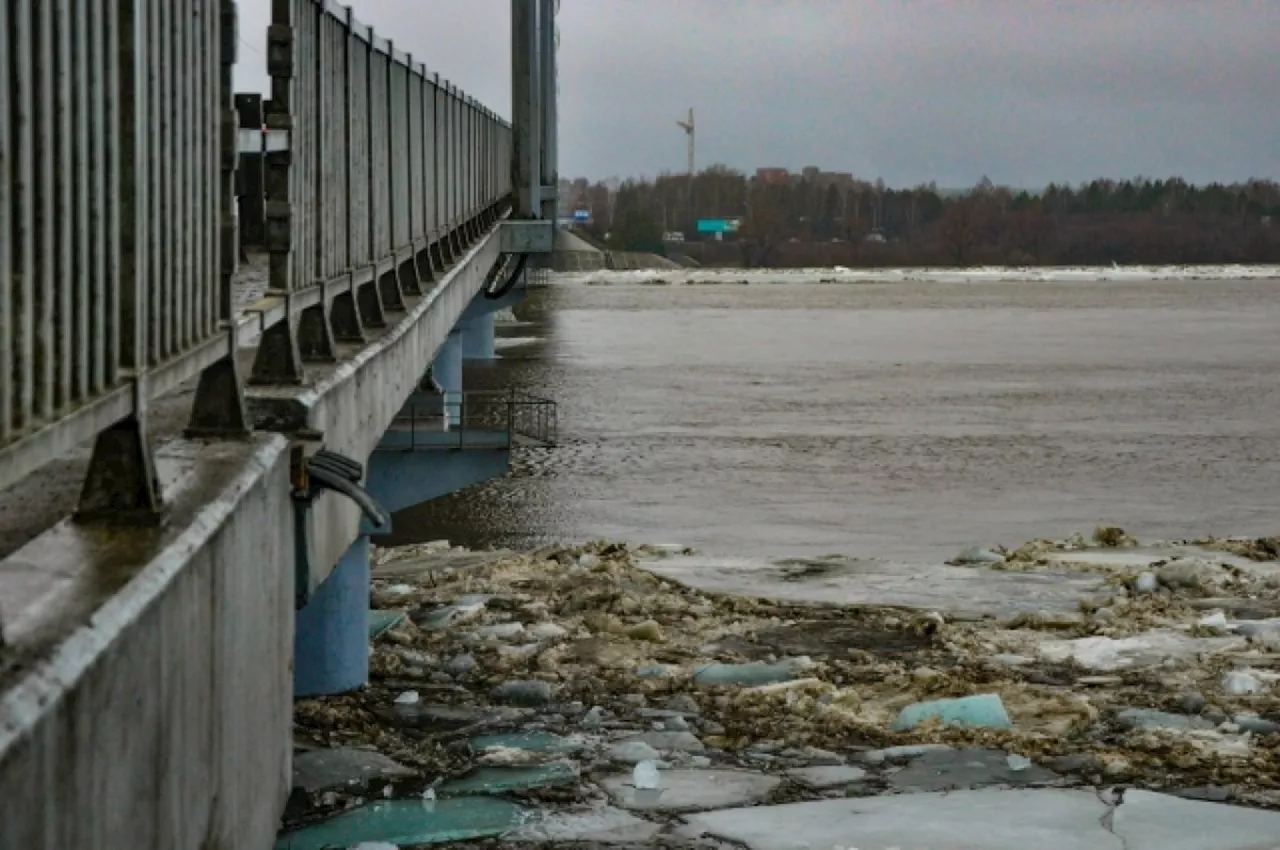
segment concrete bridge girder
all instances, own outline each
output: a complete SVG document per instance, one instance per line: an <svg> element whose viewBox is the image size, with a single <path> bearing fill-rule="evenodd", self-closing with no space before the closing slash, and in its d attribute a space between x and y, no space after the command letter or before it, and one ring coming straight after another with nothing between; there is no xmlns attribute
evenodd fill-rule
<svg viewBox="0 0 1280 850"><path fill-rule="evenodd" d="M390 330L370 343L354 357L331 367L317 369L312 386L250 388L246 394L255 425L294 434L298 439L360 461L370 458L380 440L472 302L481 291L491 270L501 259L500 225L463 254L429 293L409 303L406 315ZM310 506L300 522L299 561L305 574L299 588L305 598L320 585L360 535L363 517L358 506L344 496L323 491Z"/></svg>

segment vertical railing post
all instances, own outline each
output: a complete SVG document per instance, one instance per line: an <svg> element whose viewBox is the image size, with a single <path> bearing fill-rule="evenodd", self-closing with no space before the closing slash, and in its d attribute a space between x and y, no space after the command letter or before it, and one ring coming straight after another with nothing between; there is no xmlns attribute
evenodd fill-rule
<svg viewBox="0 0 1280 850"><path fill-rule="evenodd" d="M233 311L234 274L237 266L240 244L236 219L233 213L239 160L239 131L242 124L234 108L233 74L238 52L238 20L235 0L220 0L219 71L217 78L218 110L222 130L219 146L221 177L217 190L220 216L215 217L221 233L218 255L217 327L225 335L226 345L223 356L201 372L186 433L190 437L235 437L247 434L251 427L244 401L243 388L237 358L237 333ZM256 133L262 134L260 114Z"/></svg>
<svg viewBox="0 0 1280 850"><path fill-rule="evenodd" d="M398 247L396 238L397 228L396 176L397 162L395 147L395 116L396 104L394 93L393 77L395 73L395 64L394 57L395 49L393 40L387 40L387 54L384 77L385 89L383 96L387 116L384 139L380 140L386 152L386 170L383 176L386 184L386 221L388 225L388 244L382 247L381 254L389 250L393 251Z"/></svg>
<svg viewBox="0 0 1280 850"><path fill-rule="evenodd" d="M349 6L345 11L343 22L344 53L343 58L344 74L343 101L344 169L345 197L347 201L342 212L346 217L346 270L351 271L356 263L357 213L353 202L355 179L352 157L355 143L353 104L353 71L355 64L353 54L356 40L353 32L354 10Z"/></svg>
<svg viewBox="0 0 1280 850"><path fill-rule="evenodd" d="M412 104L413 100L413 80L415 73L412 54L406 54L405 89L403 95L403 100L406 152L405 160L406 166L405 178L407 185L407 232L405 236L405 244L413 244L417 235L416 226L415 181L419 176L414 166L414 128Z"/></svg>
<svg viewBox="0 0 1280 850"><path fill-rule="evenodd" d="M557 203L558 169L556 160L557 130L557 117L555 23L555 9L557 0L540 0L539 29L541 61L539 67L541 88L539 124L540 131L541 171L540 189L546 196L541 198L543 219L554 221L557 213Z"/></svg>
<svg viewBox="0 0 1280 850"><path fill-rule="evenodd" d="M365 83L366 121L363 142L368 153L367 164L363 178L367 182L366 193L368 200L367 218L369 254L365 259L367 264L372 266L373 278L370 282L360 284L357 291L360 318L366 328L381 328L386 326L382 300L379 290L378 265L390 246L388 233L379 231L379 222L384 223L384 231L390 230L390 204L380 207L378 187L386 182L390 194L389 178L390 162L380 163L379 146L383 154L387 154L390 135L389 114L385 140L379 138L375 118L388 104L385 90L380 102L377 96L377 80L389 87L388 61L378 49L376 34L371 29L368 33L367 70Z"/></svg>
<svg viewBox="0 0 1280 850"><path fill-rule="evenodd" d="M311 45L310 70L315 88L314 104L315 117L308 151L314 191L312 215L313 219L312 236L315 243L313 247L313 278L298 282L304 287L323 282L327 276L326 254L331 250L326 224L333 211L328 206L328 194L332 184L327 173L327 159L332 154L327 143L333 116L327 98L326 77L329 73L330 56L327 46L328 14L320 3L311 14L316 18L316 43Z"/></svg>
<svg viewBox="0 0 1280 850"><path fill-rule="evenodd" d="M295 249L295 224L304 219L301 206L305 201L302 190L306 183L308 162L299 154L300 134L298 128L304 107L297 82L300 56L298 6L293 0L279 0L272 4L272 20L267 33L267 70L271 80L270 108L264 119L269 131L281 132L286 137L285 150L265 153L267 242L270 258L268 292L285 300L285 317L262 332L249 381L254 385L302 384L304 374L294 328L293 292L299 287L299 265L302 261ZM306 3L302 13L314 12ZM311 265L310 257L304 267Z"/></svg>
<svg viewBox="0 0 1280 850"><path fill-rule="evenodd" d="M455 87L451 83L447 83L444 92L444 115L445 119L443 135L445 143L444 170L446 191L445 195L446 227L449 233L449 243L456 259L461 254L456 239L456 187L457 173L455 165L456 149Z"/></svg>
<svg viewBox="0 0 1280 850"><path fill-rule="evenodd" d="M377 238L375 204L375 189L377 176L375 151L377 142L373 121L375 105L374 80L377 52L374 48L372 32L366 59L365 90L366 118L364 140L367 152L367 168L363 178L367 183L368 214L366 223L370 256L366 259L376 262L380 249Z"/></svg>
<svg viewBox="0 0 1280 850"><path fill-rule="evenodd" d="M22 212L10 175L15 152L10 142L12 131L8 125L0 133L0 447L9 441L14 424L13 387L13 337L12 326L14 319L11 293L16 279L12 268L10 243L17 230L11 216L16 220ZM21 75L20 69L11 83L10 78L11 59L9 45L11 39L16 40L16 27L10 20L10 3L0 3L0 115L6 116L6 122L16 122L16 108L10 104L10 88L17 85Z"/></svg>
<svg viewBox="0 0 1280 850"><path fill-rule="evenodd" d="M148 255L151 249L148 210L147 168L150 161L149 91L150 51L147 39L151 23L142 4L127 2L118 4L118 50L108 60L116 64L119 89L109 95L119 114L121 176L116 201L120 214L121 251L119 317L121 348L121 374L129 384L131 394L130 415L97 435L76 513L78 521L105 520L159 522L163 507L147 430L147 387L148 345L147 331Z"/></svg>
<svg viewBox="0 0 1280 850"><path fill-rule="evenodd" d="M330 34L337 22L322 5L307 10L313 21L314 44L309 45L311 52L307 58L312 81L312 99L308 106L314 107L314 120L309 123L311 131L305 162L311 177L311 193L306 196L313 222L312 228L311 275L300 283L301 287L319 286L321 290L318 302L303 308L299 314L296 341L300 363L331 363L337 360L333 330L330 321L330 294L328 286L331 258L342 251L342 246L336 246L332 227L340 213L331 202L331 194L340 181L331 174L333 160L346 154L330 144L335 107L332 102L334 65Z"/></svg>
<svg viewBox="0 0 1280 850"><path fill-rule="evenodd" d="M343 269L348 276L345 285L335 292L330 303L330 328L337 342L363 344L364 336L357 295L351 274L362 260L358 248L362 224L355 200L360 177L356 172L354 161L357 143L354 75L358 65L354 52L360 47L355 32L356 21L353 9L348 6L339 19L343 43L342 66L341 116L343 145L341 182L344 202L338 214L345 217L345 237Z"/></svg>
<svg viewBox="0 0 1280 850"><path fill-rule="evenodd" d="M476 145L476 106L474 98L468 97L467 102L467 138L466 142L467 158L467 207L466 212L469 224L474 229L477 212L476 167L478 160ZM478 234L473 231L473 236Z"/></svg>
<svg viewBox="0 0 1280 850"><path fill-rule="evenodd" d="M263 177L264 159L263 100L261 94L255 93L235 94L240 135L247 139L251 133L258 143L254 152L243 151L239 153L237 167L237 199L241 246L265 246L264 195Z"/></svg>
<svg viewBox="0 0 1280 850"><path fill-rule="evenodd" d="M433 73L431 80L432 118L431 122L432 144L432 157L433 261L437 261L440 271L451 259L445 255L446 243L443 238L444 220L442 213L442 199L444 174L441 162L442 153L441 130L442 125L440 91L440 78L438 73Z"/></svg>
<svg viewBox="0 0 1280 850"><path fill-rule="evenodd" d="M441 257L444 264L451 264L456 256L450 237L451 224L449 220L449 187L450 177L448 165L449 147L448 133L449 121L448 82L436 75L436 108L435 112L437 231Z"/></svg>

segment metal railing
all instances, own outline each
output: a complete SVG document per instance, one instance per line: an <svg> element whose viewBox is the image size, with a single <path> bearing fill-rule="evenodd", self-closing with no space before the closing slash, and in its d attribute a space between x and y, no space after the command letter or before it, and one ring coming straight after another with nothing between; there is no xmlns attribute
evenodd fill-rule
<svg viewBox="0 0 1280 850"><path fill-rule="evenodd" d="M230 277L234 267L234 219L230 215L235 161L231 79L237 40L234 2L224 0L9 0L0 5L0 318L0 488L122 420L143 423L148 400L196 374L230 351L223 341L230 312Z"/></svg>
<svg viewBox="0 0 1280 850"><path fill-rule="evenodd" d="M200 375L190 432L201 435L241 433L248 427L233 354L243 317L234 316L232 282L238 254L234 186L239 142L231 79L239 40L235 0L4 0L0 13L0 489L91 438L110 439L103 456L133 454L143 459L123 486L154 490L154 474L146 469L147 402ZM357 21L349 9L329 0L273 0L266 63L272 86L263 123L274 142L263 152L265 243L271 258L267 299L249 309L261 334L251 381L262 384L300 384L303 361L334 362L334 342L359 342L428 285L505 212L511 190L511 126ZM105 506L135 499L118 494L98 500Z"/></svg>
<svg viewBox="0 0 1280 850"><path fill-rule="evenodd" d="M280 292L299 292L355 274L379 275L381 267L403 262L408 254L425 250L509 194L510 125L367 27L347 8L329 0L276 0L268 36L268 70L273 81L265 125L288 132L287 151L267 154L268 247L272 254L270 288Z"/></svg>
<svg viewBox="0 0 1280 850"><path fill-rule="evenodd" d="M391 438L379 447L379 451L411 451L489 448L550 447L556 446L558 433L556 401L513 390L500 391L446 392L441 396L439 405L411 405L393 421L389 434Z"/></svg>

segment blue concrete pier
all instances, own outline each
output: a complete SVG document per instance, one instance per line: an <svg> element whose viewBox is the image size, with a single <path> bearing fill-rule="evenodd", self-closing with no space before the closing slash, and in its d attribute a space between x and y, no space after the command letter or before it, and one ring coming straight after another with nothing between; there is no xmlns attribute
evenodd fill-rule
<svg viewBox="0 0 1280 850"><path fill-rule="evenodd" d="M301 697L337 694L356 689L366 683L368 678L368 619L370 584L370 544L368 536L360 536L296 616L294 643L294 696Z"/></svg>

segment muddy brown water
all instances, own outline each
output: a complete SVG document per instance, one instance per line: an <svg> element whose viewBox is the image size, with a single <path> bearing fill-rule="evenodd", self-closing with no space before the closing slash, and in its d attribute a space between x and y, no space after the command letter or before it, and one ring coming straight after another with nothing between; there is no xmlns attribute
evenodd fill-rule
<svg viewBox="0 0 1280 850"><path fill-rule="evenodd" d="M945 559L970 543L1014 545L1035 537L1061 537L1108 521L1142 538L1168 539L1203 534L1274 534L1280 529L1275 502L1280 483L1280 280L1066 283L769 284L694 286L552 284L534 291L519 312L522 323L502 328L502 360L467 368L469 388L516 386L559 402L560 447L519 453L511 476L398 514L394 543L446 538L470 546L530 546L546 541L603 538L686 544L711 553L772 557L841 553L899 559Z"/></svg>

